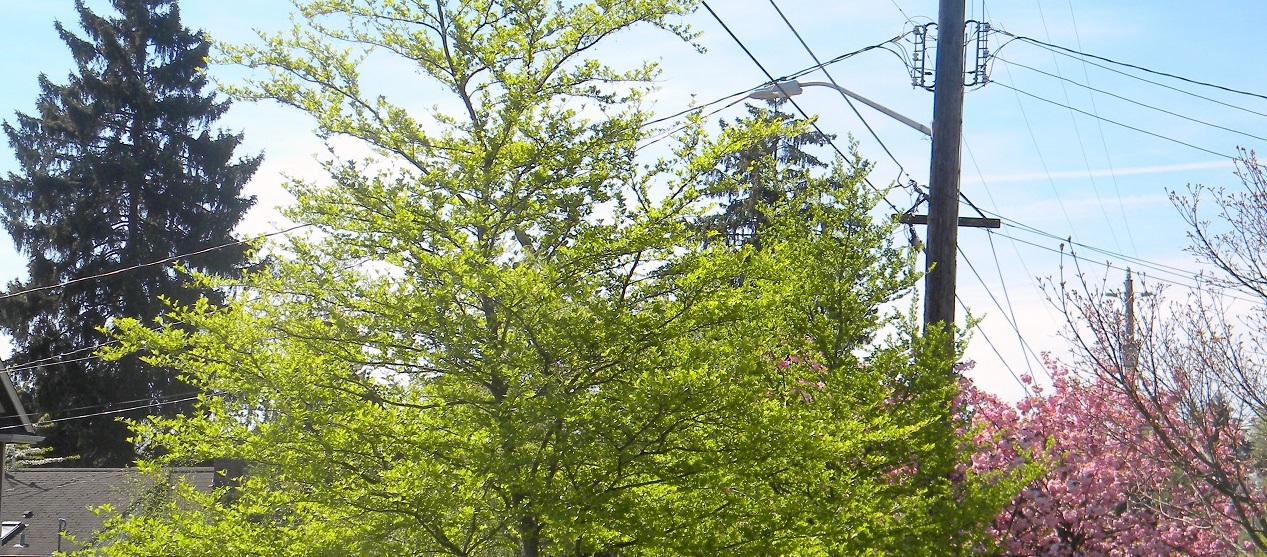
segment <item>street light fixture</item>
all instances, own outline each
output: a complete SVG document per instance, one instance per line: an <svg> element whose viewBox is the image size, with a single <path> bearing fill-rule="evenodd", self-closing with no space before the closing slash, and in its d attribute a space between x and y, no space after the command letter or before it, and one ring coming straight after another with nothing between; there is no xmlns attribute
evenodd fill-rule
<svg viewBox="0 0 1267 557"><path fill-rule="evenodd" d="M795 80L783 80L756 90L749 94L749 98L765 100L785 99L802 93L804 87L817 86L830 88L835 90L843 96L860 102L920 132L926 136L931 137L933 133L929 127L900 114L834 83L813 81L809 82L802 82Z"/></svg>

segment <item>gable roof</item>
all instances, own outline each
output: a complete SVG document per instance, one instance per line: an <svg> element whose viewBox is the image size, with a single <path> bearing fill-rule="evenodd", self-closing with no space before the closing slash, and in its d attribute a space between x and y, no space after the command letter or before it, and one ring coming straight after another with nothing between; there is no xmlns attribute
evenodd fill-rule
<svg viewBox="0 0 1267 557"><path fill-rule="evenodd" d="M6 473L0 519L5 522L19 521L27 525L26 530L0 548L0 557L15 556L47 556L58 550L67 551L78 549L79 545L60 539L59 531L63 529L81 540L87 540L101 527L105 517L94 514L91 509L109 503L118 512L126 512L145 478L136 468L91 469L87 468L20 468ZM210 467L170 468L167 473L173 481L183 479L199 489L211 490L215 477L214 468ZM24 540L26 547L17 547Z"/></svg>

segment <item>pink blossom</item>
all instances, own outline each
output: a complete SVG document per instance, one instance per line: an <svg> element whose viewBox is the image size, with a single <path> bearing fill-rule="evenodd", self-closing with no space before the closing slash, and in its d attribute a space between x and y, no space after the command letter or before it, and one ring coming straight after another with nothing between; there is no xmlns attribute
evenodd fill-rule
<svg viewBox="0 0 1267 557"><path fill-rule="evenodd" d="M1243 543L1238 526L1230 517L1204 512L1205 502L1223 497L1204 483L1184 481L1167 466L1167 453L1120 393L1104 378L1080 380L1050 361L1051 394L1038 391L1012 406L968 384L964 391L964 403L970 409L979 450L970 462L977 471L1016 469L1028 462L1042 463L1045 472L1025 489L996 517L991 532L1005 555L1024 556L1236 555ZM1227 439L1229 452L1235 440Z"/></svg>

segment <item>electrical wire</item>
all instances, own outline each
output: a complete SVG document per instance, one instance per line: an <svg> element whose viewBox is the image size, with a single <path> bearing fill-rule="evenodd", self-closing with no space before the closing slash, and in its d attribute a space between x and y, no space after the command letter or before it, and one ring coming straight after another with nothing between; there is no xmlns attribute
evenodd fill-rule
<svg viewBox="0 0 1267 557"><path fill-rule="evenodd" d="M244 239L187 253L97 274L64 281L60 283L25 289L0 295L0 300L48 290L168 263L192 256L199 255L244 244L252 240ZM26 362L3 370L3 373L19 372L55 364L62 364L95 359L96 355L66 360L65 357L81 352L101 348L119 341L112 341L102 344L68 351L60 354ZM655 119L644 123L643 128L676 118L689 113L699 111L716 104L735 97L740 97L717 110L712 111L709 116L731 107L745 99L747 94L774 82L768 82L717 99L699 106L688 108L670 115ZM814 71L823 70L828 66L899 40L901 36L882 43L869 46L837 56L825 62L818 60L815 56L815 65L803 69L782 79L794 79ZM265 238L286 233L312 225L304 224L265 234ZM685 128L681 126L654 139L643 146L657 142Z"/></svg>
<svg viewBox="0 0 1267 557"><path fill-rule="evenodd" d="M780 81L792 80L872 50L880 49L891 52L885 46L900 40L904 35L900 35L883 43L868 46L854 51L839 55L824 62L817 62L813 65L773 81L768 81L761 84L730 95L726 95L708 103L682 110L674 114L649 121L642 126L645 127L664 122L693 112L697 112L730 99L735 99L721 108L707 113L705 117L714 115L747 99L749 93L774 84ZM660 134L654 136L636 148L641 149L664 140L689 127L689 124L682 124Z"/></svg>
<svg viewBox="0 0 1267 557"><path fill-rule="evenodd" d="M690 127L690 123L684 123L653 137L641 144L636 146L636 150L644 149L659 142L669 138ZM708 118L732 107L742 102L748 98L745 96L737 99L715 110L709 112L702 117Z"/></svg>
<svg viewBox="0 0 1267 557"><path fill-rule="evenodd" d="M1070 121L1073 127L1084 166L1088 172L1088 179L1095 197L1099 201L1103 198L1099 191L1098 183L1091 171L1092 169L1085 142L1082 137L1081 128L1078 124L1078 120L1073 110L1069 110ZM1100 202L1098 206L1103 217L1110 235L1117 248L1121 250L1121 244L1117 236L1113 222L1109 217L1104 203ZM1060 87L1066 105L1070 106L1073 104L1055 54L1051 54L1056 73L1061 77ZM1041 0L1035 0L1043 27L1045 36L1050 40L1050 33L1048 25L1042 6Z"/></svg>
<svg viewBox="0 0 1267 557"><path fill-rule="evenodd" d="M763 84L745 90L721 97L713 101L701 105L688 108L667 116L657 118L649 121L642 124L642 128L650 127L656 124L671 120L690 113L701 111L710 106L733 98L741 96L745 97L749 94L765 85ZM736 103L732 103L726 106L732 106Z"/></svg>
<svg viewBox="0 0 1267 557"><path fill-rule="evenodd" d="M1061 51L1054 51L1056 53L1095 67L1132 79L1153 85L1188 96L1223 106L1232 109L1267 118L1267 113L1258 111L1176 87L1157 81L1152 80L1127 72L1105 65L1079 58L1074 55ZM995 57L1001 52L1002 46L995 50ZM1018 39L1009 39L1004 46ZM995 30L996 32L1003 33L1003 31Z"/></svg>
<svg viewBox="0 0 1267 557"><path fill-rule="evenodd" d="M1027 383L1019 378L999 349L986 333L980 322L976 322L975 328L998 358L1004 367L1023 389L1027 396L1032 397L1034 394ZM996 265L996 269L1000 276L1000 282L1003 286L1006 300L1009 308L1009 313L1012 317L1011 322L1017 323L1013 306L1006 288L1006 283L1003 278L998 255L993 242L993 231L986 230L990 235L990 244ZM964 146L986 192L990 196L990 191L973 153L965 137ZM1012 244L1025 273L1033 285L1034 279L1014 242ZM1025 340L1018 326L1012 327L1016 335L1023 355L1027 347ZM972 208L980 213L985 214L968 197L961 192L961 199ZM1030 357L1025 357L1024 359L1029 377L1035 377ZM989 287L982 282L982 286L989 292ZM1040 367L1046 371L1040 359L1039 361ZM972 268L965 255L965 262ZM960 299L961 305L967 306ZM984 12L984 1L983 3L983 14ZM1034 284L1036 290L1038 285ZM994 201L991 194L991 201ZM1048 311L1050 317L1050 308Z"/></svg>
<svg viewBox="0 0 1267 557"><path fill-rule="evenodd" d="M905 21L909 23L913 23L913 20L897 2L896 0L890 0L891 4L900 12Z"/></svg>
<svg viewBox="0 0 1267 557"><path fill-rule="evenodd" d="M1018 323L1019 321L1015 313L1014 306L1010 297L1010 293L1001 266L996 248L994 243L992 231L987 229L986 234L990 246L992 257L995 263L998 279L1003 293L1003 297L1009 313L1011 322ZM1015 330L1018 341L1024 350L1025 341L1018 326ZM1025 362L1030 376L1034 376L1033 370L1030 360L1026 357Z"/></svg>
<svg viewBox="0 0 1267 557"><path fill-rule="evenodd" d="M987 210L982 211L999 219L1010 226L1026 232L1061 242L1068 243L1072 246L1089 250L1111 257L1125 260L1156 271L1184 277L1189 277L1196 274L1188 270L1161 263L1154 262L1138 257L1126 255L1121 253L1087 244L1051 233L1012 219L1008 218Z"/></svg>
<svg viewBox="0 0 1267 557"><path fill-rule="evenodd" d="M62 412L70 412L100 408L113 409L114 406L146 402L153 402L166 403L165 400L174 398L187 397L197 398L198 393L194 392L185 392L183 393L177 393L155 397L149 397L124 401L119 401L108 403L97 404L61 409ZM48 422L39 422L35 425Z"/></svg>
<svg viewBox="0 0 1267 557"><path fill-rule="evenodd" d="M50 290L88 281L94 280L173 262L186 258L246 244L255 238L239 240L173 256L92 275L67 280L59 283L29 288L17 291L0 294L0 301L28 294ZM745 95L765 85L778 82L751 53L709 6L705 2L705 7L767 76L770 80L765 84L726 96L698 107L689 108L674 114L644 123L644 127L669 120L740 95ZM815 58L816 64L788 76L782 79L792 79L820 69L848 58L881 47L886 44L900 39L901 35L883 43L869 46L856 51L838 56L825 62L820 62ZM313 224L301 224L282 230L264 234L261 238L268 238L311 226ZM847 162L851 161L835 143L831 142L832 149ZM804 118L810 119L807 113L791 101ZM882 191L867 180L868 185L878 192ZM826 135L814 122L815 130ZM737 101L726 106L733 106Z"/></svg>
<svg viewBox="0 0 1267 557"><path fill-rule="evenodd" d="M1064 81L1097 93L1105 95L1145 108L1196 123L1261 141L1267 142L1267 138L1247 132L1223 126L1151 105L1123 96L1073 81L1058 75L1052 74L1040 69L999 57L995 57L1000 61L1050 77ZM1097 121L1102 121L1100 117L1096 115Z"/></svg>
<svg viewBox="0 0 1267 557"><path fill-rule="evenodd" d="M996 211L982 209L970 200L965 194L961 193L960 198L965 205L981 214L999 218L1008 228L1060 242L1063 249L1058 249L994 231L989 232L1010 240L1015 244L1019 243L1054 253L1071 256L1076 260L1104 266L1109 269L1114 268L1112 263L1087 259L1071 251L1064 251L1063 247L1066 243L1072 248L1078 248L1101 254L1172 278L1167 279L1156 275L1149 275L1156 280L1195 292L1210 290L1202 285L1208 282L1202 279L1199 273L1186 269L1124 254L1073 240L1003 216ZM1257 305L1267 305L1267 301L1241 289L1224 287L1219 289L1222 297L1229 299ZM1024 267L1024 259L1017 249L1017 256ZM1025 266L1027 275L1033 275Z"/></svg>
<svg viewBox="0 0 1267 557"><path fill-rule="evenodd" d="M79 283L121 274L145 268L166 264L190 257L246 244L257 238L249 238L235 241L168 257L144 263L121 268L106 272L68 280L55 284L29 288L13 292L0 294L0 301L24 295L58 288ZM259 238L266 238L288 233L295 230L311 226L313 224L299 224L283 230L263 234Z"/></svg>
<svg viewBox="0 0 1267 557"><path fill-rule="evenodd" d="M1033 357L1035 361L1042 362L1042 360L1029 343L1025 341L1017 323L1009 317L1008 313L990 288L986 284L983 278L972 263L960 246L956 246L959 255L985 290L990 299L1003 315L1004 319L1008 324L1017 334L1020 339L1023 350Z"/></svg>
<svg viewBox="0 0 1267 557"><path fill-rule="evenodd" d="M991 214L998 214L998 203L994 200L989 186L970 146L965 137L963 144L981 184L995 209ZM1035 291L1042 291L1036 280L1036 274L1031 271L1022 255L1016 242L1011 242L1014 253L1031 285ZM962 191L961 198L970 206L979 213L985 213L974 204ZM1048 306L1044 304L1043 308L1047 311L1048 317L1055 321L1055 317Z"/></svg>
<svg viewBox="0 0 1267 557"><path fill-rule="evenodd" d="M11 373L19 372L57 365L61 365L98 359L101 357L94 354L77 358L59 360L55 362L49 362L36 364L26 363L4 369L3 373L13 374Z"/></svg>
<svg viewBox="0 0 1267 557"><path fill-rule="evenodd" d="M63 417L59 418L40 421L39 425L63 422L117 414L152 408L156 406L162 406L197 400L199 396L191 396L189 397L125 408L109 410L100 412L81 415Z"/></svg>
<svg viewBox="0 0 1267 557"><path fill-rule="evenodd" d="M1203 152L1231 160L1237 160L1237 157L1205 148L1154 132L1090 113L1086 111L1066 105L1060 103L1017 88L1003 83L995 82L1000 86L1043 102L1077 112L1096 119L1157 138L1185 146Z"/></svg>
<svg viewBox="0 0 1267 557"><path fill-rule="evenodd" d="M778 81L765 67L713 9L706 0L700 2L726 32L752 61L768 78L770 83L774 83ZM853 162L839 147L831 137L822 130L814 119L796 103L795 99L787 97L789 101L803 117L822 136L828 138L829 144L841 159L852 166ZM864 183L877 193L884 193L884 191L876 186L864 175L863 179ZM902 211L886 198L884 200L896 213ZM855 167L856 170L862 170Z"/></svg>
<svg viewBox="0 0 1267 557"><path fill-rule="evenodd" d="M1113 187L1118 199L1122 198L1121 190L1103 129L1103 122L1095 118L1096 127ZM1133 251L1138 255L1138 248L1135 243L1130 222L1123 204L1118 203L1119 214L1126 225L1125 230L1127 237ZM1078 50L1082 50L1081 38L1073 6L1072 0L1067 0L1071 21ZM1091 80L1085 59L1078 58L1084 76L1085 84L1090 89ZM1095 94L1090 94L1089 97L1093 114L1099 115ZM1082 85L1074 82L1077 85Z"/></svg>
<svg viewBox="0 0 1267 557"><path fill-rule="evenodd" d="M1111 261L1105 261L1092 259L1067 250L1055 248L1000 232L993 232L1001 237L1039 249L1064 256L1068 256L1077 261L1102 267L1111 270L1118 267ZM1162 274L1180 278L1168 278L1156 275L1147 275L1153 280L1185 289L1194 292L1209 292L1209 288L1203 288L1200 276L1194 273L1188 275L1178 274L1171 272L1162 272ZM1224 288L1220 290L1220 297L1256 305L1267 305L1263 299L1250 297L1253 295L1238 289L1230 289ZM1076 246L1082 246L1081 244L1071 243L1066 239L1061 239L1060 243ZM1093 251L1101 252L1105 251L1098 248L1087 248ZM1125 269L1128 265L1121 265L1120 269ZM1151 266L1147 261L1143 266ZM1138 265L1138 260L1131 263ZM1047 237L1045 232L1042 236Z"/></svg>
<svg viewBox="0 0 1267 557"><path fill-rule="evenodd" d="M1022 117L1030 136L1044 174L1047 176L1047 180L1052 190L1057 203L1071 229L1073 228L1072 220L1065 206L1052 177L1033 128L1028 117L1028 114L1019 96L1020 95L1016 95L1017 103L1022 115ZM1009 70L1007 75L1009 80L1014 82ZM1002 82L994 81L1001 86L1007 87Z"/></svg>
<svg viewBox="0 0 1267 557"><path fill-rule="evenodd" d="M779 79L783 80L797 79L826 67L837 63L854 56L878 49L887 50L886 46L899 44L899 41L912 32L907 31L901 34L881 43L865 47L852 52L847 53L803 69Z"/></svg>
<svg viewBox="0 0 1267 557"><path fill-rule="evenodd" d="M913 181L906 169L878 135L866 119L856 107L850 98L842 93L841 96L852 111L862 123L871 136L899 169L899 179L903 174ZM799 32L786 16L775 0L769 0L770 4L807 53L816 64L822 65L818 58ZM830 82L839 90L840 86L825 66L820 69Z"/></svg>
<svg viewBox="0 0 1267 557"><path fill-rule="evenodd" d="M1151 74L1173 79L1187 83L1251 97L1267 100L1267 95L1202 81L1174 74L1151 69L1134 64L1119 61L1106 57L1088 53L1025 36L1018 35L996 28L995 32L1011 37L1016 40L1030 43L1044 48L1057 50L1072 55L1095 59L1111 64L1129 68Z"/></svg>
<svg viewBox="0 0 1267 557"><path fill-rule="evenodd" d="M23 362L18 366L28 366L50 361L55 360L59 360L63 358L80 352L96 350L103 347L119 343L117 339L92 346L71 350L47 357L29 361Z"/></svg>
<svg viewBox="0 0 1267 557"><path fill-rule="evenodd" d="M1001 352L989 337L978 321L974 328L995 354L1004 368L1009 374L1022 388L1028 396L1034 396L1028 385L1018 376ZM967 311L968 307L960 295L956 294L956 298L961 308ZM1028 357L1026 360L1028 366Z"/></svg>

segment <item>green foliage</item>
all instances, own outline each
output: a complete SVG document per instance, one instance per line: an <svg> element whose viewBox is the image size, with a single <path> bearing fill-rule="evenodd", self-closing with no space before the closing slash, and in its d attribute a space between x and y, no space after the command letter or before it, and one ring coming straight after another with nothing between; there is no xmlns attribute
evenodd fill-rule
<svg viewBox="0 0 1267 557"><path fill-rule="evenodd" d="M760 249L760 231L767 223L758 207L783 199L791 192L803 189L811 170L827 168L826 164L809 151L816 147L821 148L830 144L833 138L796 121L793 116L780 110L783 101L770 101L766 108L745 104L748 114L729 123L723 120L720 125L724 131L734 126L748 134L756 134L746 146L723 154L717 167L704 174L703 179L709 186L708 197L724 200L721 212L705 218L702 224L705 230L719 234L724 242L730 245L750 244Z"/></svg>
<svg viewBox="0 0 1267 557"><path fill-rule="evenodd" d="M101 274L233 242L232 231L254 201L239 195L261 159L232 159L241 137L211 129L229 104L203 92L209 42L182 26L174 0L113 0L118 17L102 17L76 2L85 38L56 25L78 66L62 86L41 75L37 115L17 114L17 125L3 124L22 171L0 180L0 220L28 261L28 280L10 282L8 292L68 282L63 286L6 299L0 309L0 330L12 337L16 349L12 359L18 383L31 392L31 409L58 418L105 409L109 404L154 404L148 411L168 416L190 406L162 403L191 392L171 371L150 366L130 357L107 365L90 357L93 349L110 338L100 330L118 315L149 320L164 311L159 296L186 304L211 291L184 288L185 278L166 266L153 266L116 274ZM86 466L122 466L136 457L125 426L110 415L58 422L46 435L53 456L81 456L76 462ZM217 273L233 272L244 260L245 249L219 249L184 260L189 269Z"/></svg>
<svg viewBox="0 0 1267 557"><path fill-rule="evenodd" d="M305 109L317 118L320 134L359 137L379 154L363 161L330 160L331 185L296 183L293 218L318 225L321 232L289 241L275 267L244 277L238 297L222 308L203 302L177 307L154 327L123 320L116 357L141 350L154 365L175 367L204 392L197 414L136 424L142 438L163 450L153 466L229 457L250 463L238 487L204 495L183 485L139 514L115 518L86 555L291 555L633 556L710 555L944 555L964 549L1014 492L1007 478L963 475L964 439L948 412L957 387L943 339L920 339L911 321L879 317L914 286L913 253L890 243L891 223L873 223L869 212L878 198L864 194L842 164L759 206L765 223L761 250L698 242L712 185L701 177L773 130L733 126L711 140L697 127L688 131L675 158L643 169L634 162L646 115L636 103L655 66L622 72L583 58L593 42L640 23L666 27L691 7L679 2L438 2L435 8L333 0L305 4L311 26L235 53L242 62L275 69L275 78L249 90ZM347 38L397 51L456 94L463 115L434 114L426 125L386 100L362 98L355 56L325 42ZM795 134L801 124L774 122L780 133Z"/></svg>
<svg viewBox="0 0 1267 557"><path fill-rule="evenodd" d="M55 457L50 455L54 447L23 444L6 444L3 465L7 469L35 466L45 466L53 464L65 464L77 459L73 457ZM53 425L43 420L48 420L47 414L33 424L37 434L43 435Z"/></svg>

